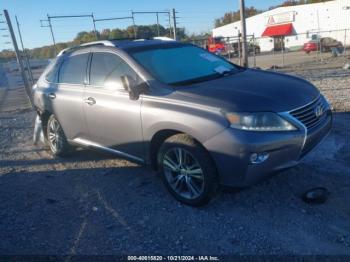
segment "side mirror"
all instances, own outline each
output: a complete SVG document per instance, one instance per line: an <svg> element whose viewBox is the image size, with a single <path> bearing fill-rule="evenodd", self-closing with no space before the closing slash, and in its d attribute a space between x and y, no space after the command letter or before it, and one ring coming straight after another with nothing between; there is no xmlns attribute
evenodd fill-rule
<svg viewBox="0 0 350 262"><path fill-rule="evenodd" d="M131 100L135 100L139 99L139 93L137 89L137 85L135 80L129 75L125 75L120 77L121 79L122 84L124 88L129 94L129 96Z"/></svg>

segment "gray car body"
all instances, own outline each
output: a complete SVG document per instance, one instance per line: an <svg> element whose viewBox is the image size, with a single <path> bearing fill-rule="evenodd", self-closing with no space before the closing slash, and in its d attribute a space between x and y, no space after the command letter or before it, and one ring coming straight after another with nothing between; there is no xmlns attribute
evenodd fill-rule
<svg viewBox="0 0 350 262"><path fill-rule="evenodd" d="M129 93L123 90L111 91L89 85L89 73L84 85L49 83L44 78L50 67L41 76L34 90L34 104L44 123L46 114L55 114L63 129L67 138L71 143L102 149L141 163L157 165L157 150L162 142L169 136L176 133L185 133L196 139L210 154L217 168L221 184L232 186L249 186L272 172L296 165L302 157L306 140L312 139L314 143L313 147L323 139L331 129L332 117L328 103L325 107L326 118L311 132L297 119L290 115L291 111L305 106L320 98L320 93L316 88L305 80L292 76L259 70L245 69L236 74L213 80L176 88L160 82L151 75L130 56L127 51L128 45L119 47L99 45L92 45L71 52L78 53L107 52L120 57L131 66L148 87L136 100L130 99ZM298 131L268 132L257 132L234 129L225 117L224 112L276 112L298 127ZM256 152L268 152L270 156L268 160L260 164L253 164L249 161L251 154ZM142 43L130 43L134 45L171 44L164 41L153 40ZM88 97L93 97L97 103L92 105L86 104ZM54 94L55 98L51 99L49 94ZM64 54L57 59L64 59Z"/></svg>

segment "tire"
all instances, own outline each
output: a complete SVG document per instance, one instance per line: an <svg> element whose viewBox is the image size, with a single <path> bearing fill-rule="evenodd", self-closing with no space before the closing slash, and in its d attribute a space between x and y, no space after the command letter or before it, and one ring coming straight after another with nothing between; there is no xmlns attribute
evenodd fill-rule
<svg viewBox="0 0 350 262"><path fill-rule="evenodd" d="M69 155L73 150L73 148L68 142L61 126L58 121L54 115L51 115L48 120L47 125L46 131L47 133L47 143L50 149L51 153L55 156L59 156L61 157Z"/></svg>
<svg viewBox="0 0 350 262"><path fill-rule="evenodd" d="M167 138L160 148L157 158L162 181L168 190L176 199L185 204L193 206L201 206L207 204L216 194L218 187L218 178L216 168L208 152L197 142L191 137L185 134L178 134Z"/></svg>

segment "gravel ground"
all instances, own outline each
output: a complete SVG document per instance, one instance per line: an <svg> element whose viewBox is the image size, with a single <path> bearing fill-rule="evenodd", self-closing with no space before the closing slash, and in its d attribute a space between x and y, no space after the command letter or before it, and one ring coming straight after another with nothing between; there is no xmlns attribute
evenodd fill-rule
<svg viewBox="0 0 350 262"><path fill-rule="evenodd" d="M308 80L316 86L329 101L336 112L350 112L350 69L343 69L344 64L350 63L350 56L343 56L335 58L332 57L324 58L323 61L318 61L306 62L301 64L289 66L279 71L298 76Z"/></svg>
<svg viewBox="0 0 350 262"><path fill-rule="evenodd" d="M207 207L193 208L180 204L168 194L157 176L152 170L112 156L81 149L69 158L55 159L42 147L32 145L31 139L35 114L27 107L15 111L11 106L19 99L23 99L24 93L18 94L19 90L9 88L6 99L13 99L13 103L0 109L0 254L26 255L30 254L51 255L102 255L124 254L157 255L201 254L216 255L239 254L257 254L350 255L350 139L350 113L336 113L333 132L295 168L282 172L255 186L242 190L223 190ZM317 186L326 186L331 193L327 203L320 205L308 205L299 198L305 190Z"/></svg>

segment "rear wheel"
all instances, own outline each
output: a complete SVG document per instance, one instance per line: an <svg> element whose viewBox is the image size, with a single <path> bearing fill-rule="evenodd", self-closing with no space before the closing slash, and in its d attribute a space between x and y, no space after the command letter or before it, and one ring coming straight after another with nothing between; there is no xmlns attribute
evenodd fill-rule
<svg viewBox="0 0 350 262"><path fill-rule="evenodd" d="M48 120L47 125L47 142L53 155L58 156L65 156L72 152L72 146L70 146L68 142L61 126L58 121L55 117L54 115L51 115Z"/></svg>
<svg viewBox="0 0 350 262"><path fill-rule="evenodd" d="M217 172L213 162L209 154L201 145L188 135L183 134L179 134L171 137L166 140L161 147L158 154L158 161L159 169L161 172L162 181L173 196L180 201L186 204L194 206L199 206L208 203L215 194L218 186Z"/></svg>

